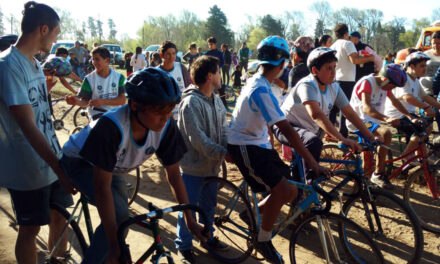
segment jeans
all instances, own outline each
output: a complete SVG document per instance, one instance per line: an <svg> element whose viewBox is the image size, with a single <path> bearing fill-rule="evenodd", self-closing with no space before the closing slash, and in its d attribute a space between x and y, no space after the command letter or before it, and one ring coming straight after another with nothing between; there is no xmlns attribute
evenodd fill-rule
<svg viewBox="0 0 440 264"><path fill-rule="evenodd" d="M200 216L199 218L199 222L205 225L208 224L211 236L211 238L214 231L213 224L216 202L217 204L217 186L212 185L202 189L205 177L196 176L192 176L187 174L182 174L183 179L188 195L189 203L191 204L198 205L201 209L206 214L208 223L204 223ZM177 227L175 243L177 249L183 251L192 249L192 241L193 237L186 225L183 215L183 212L179 212L177 220Z"/></svg>
<svg viewBox="0 0 440 264"><path fill-rule="evenodd" d="M225 64L224 66L223 64L222 71L222 83L226 85L229 85L230 79L229 70L230 72L230 65Z"/></svg>
<svg viewBox="0 0 440 264"><path fill-rule="evenodd" d="M81 193L86 195L89 200L89 203L95 205L95 189L93 185L93 167L83 160L78 158L72 158L64 156L63 157L60 162L62 167L68 176L72 180L74 185ZM128 219L128 196L126 182L124 176L114 175L112 177L111 188L112 192L117 224L119 225L124 221ZM109 251L108 241L102 223L96 229L92 238L91 245L86 251L83 263L104 263Z"/></svg>

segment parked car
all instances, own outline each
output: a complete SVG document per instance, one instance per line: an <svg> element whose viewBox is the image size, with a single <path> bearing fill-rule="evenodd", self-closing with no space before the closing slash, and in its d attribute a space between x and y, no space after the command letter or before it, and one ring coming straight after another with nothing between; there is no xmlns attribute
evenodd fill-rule
<svg viewBox="0 0 440 264"><path fill-rule="evenodd" d="M418 41L417 42L416 47L417 49L421 49L423 51L427 50L431 48L431 37L434 32L439 31L440 31L440 20L433 22L429 27L422 29L422 31Z"/></svg>
<svg viewBox="0 0 440 264"><path fill-rule="evenodd" d="M9 34L10 35L6 35L0 36L0 51L6 50L10 46L13 44L15 44L18 38L18 36L17 35Z"/></svg>
<svg viewBox="0 0 440 264"><path fill-rule="evenodd" d="M43 57L40 59L45 60L49 60L55 57L56 50L61 47L63 47L67 49L68 50L74 47L75 45L75 41L71 40L58 40L57 42L53 44L49 53L47 56L48 57ZM68 58L70 58L69 56Z"/></svg>
<svg viewBox="0 0 440 264"><path fill-rule="evenodd" d="M103 44L100 46L107 48L110 52L110 59L112 64L116 64L119 65L120 68L123 68L125 63L124 58L124 52L120 45L116 44Z"/></svg>

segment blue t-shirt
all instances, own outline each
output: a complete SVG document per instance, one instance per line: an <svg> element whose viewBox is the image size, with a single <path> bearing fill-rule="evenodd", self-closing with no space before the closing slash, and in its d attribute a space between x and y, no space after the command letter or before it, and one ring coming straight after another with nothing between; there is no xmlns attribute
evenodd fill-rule
<svg viewBox="0 0 440 264"><path fill-rule="evenodd" d="M272 146L269 140L268 127L278 122L286 119L279 106L278 102L271 89L271 85L266 78L259 73L257 73L251 78L241 92L233 112L227 136L229 144L236 145L253 145L268 149L272 149Z"/></svg>
<svg viewBox="0 0 440 264"><path fill-rule="evenodd" d="M13 46L0 54L0 166L1 170L0 177L0 185L15 190L31 190L41 188L54 182L57 178L55 174L49 166L34 150L24 135L22 131L9 111L9 107L16 105L31 105L34 114L35 122L38 128L42 133L55 153L59 156L61 155L61 149L53 127L49 106L46 79L44 75L40 64L37 60L31 61L17 49Z"/></svg>

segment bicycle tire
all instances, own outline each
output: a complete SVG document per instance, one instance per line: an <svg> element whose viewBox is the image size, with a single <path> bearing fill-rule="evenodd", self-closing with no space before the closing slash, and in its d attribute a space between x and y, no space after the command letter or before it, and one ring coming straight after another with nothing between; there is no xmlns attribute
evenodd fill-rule
<svg viewBox="0 0 440 264"><path fill-rule="evenodd" d="M60 206L56 204L51 204L50 207L51 209L56 211L65 219L66 223L63 229L63 234L66 234L66 242L67 242L65 250L60 249L65 252L60 253L56 253L59 243L62 243L60 238L56 241L54 241L54 247L50 251L47 243L49 240L49 226L42 226L40 230L39 234L37 238L37 245L40 251L44 253L44 257L48 263L81 263L83 259L88 246L82 233L81 230L75 220L71 219L71 214L67 210ZM57 257L50 257L53 255L51 254L58 255Z"/></svg>
<svg viewBox="0 0 440 264"><path fill-rule="evenodd" d="M217 189L217 200L215 209L213 226L215 230L213 236L216 236L222 242L226 244L230 247L228 251L210 250L208 247L208 252L217 260L223 263L238 263L244 261L252 252L257 233L255 222L250 204L240 189L232 183L219 177L207 177L204 182L202 188L213 188ZM240 217L240 213L247 217L245 221Z"/></svg>
<svg viewBox="0 0 440 264"><path fill-rule="evenodd" d="M74 113L73 118L73 122L75 127L85 127L90 121L88 115L88 113L87 115L84 108L78 107L78 108Z"/></svg>
<svg viewBox="0 0 440 264"><path fill-rule="evenodd" d="M337 143L327 143L323 145L320 156L321 159L343 160L355 160L355 159L354 155L345 148L341 148L341 146ZM355 165L338 164L327 163L323 163L327 166L327 164L329 165L328 166L331 171L340 170L354 171L355 169Z"/></svg>
<svg viewBox="0 0 440 264"><path fill-rule="evenodd" d="M139 189L141 174L140 167L138 167L135 169L136 175L135 185L132 189L132 185L129 183L127 183L128 195L128 204L129 206L133 203L137 196Z"/></svg>
<svg viewBox="0 0 440 264"><path fill-rule="evenodd" d="M370 188L371 197L372 197L378 214L374 216L373 205L372 201L367 201L374 226L374 230L372 231L366 218L367 213L365 208L359 197L355 198L353 197L349 199L344 203L342 211L346 217L360 225L361 227L370 232L376 243L382 251L387 262L394 263L418 263L423 253L423 233L419 222L413 210L401 199L392 193L388 191L378 188ZM378 217L383 229L379 230L377 219ZM411 239L407 239L407 235L410 235Z"/></svg>
<svg viewBox="0 0 440 264"><path fill-rule="evenodd" d="M415 213L422 227L426 230L435 233L440 234L440 198L434 199L431 192L428 187L425 180L423 168L421 168L410 174L405 184L404 191L404 200ZM438 161L432 168L433 178L436 179L437 191L440 195L440 172L438 169Z"/></svg>
<svg viewBox="0 0 440 264"><path fill-rule="evenodd" d="M318 223L319 219L323 219L324 227L326 222L328 223L331 231L331 236L326 235L326 241L330 241L330 237L334 239L334 250L330 245L329 250L333 254L329 256L331 263L385 263L382 254L372 239L365 230L352 221L338 214L330 213L323 215L315 213L310 213L312 214L299 224L292 233L290 238L289 251L290 259L291 263L326 263L326 257L323 249L319 247L322 243L319 234ZM338 253L340 260L339 262L335 256L335 250Z"/></svg>

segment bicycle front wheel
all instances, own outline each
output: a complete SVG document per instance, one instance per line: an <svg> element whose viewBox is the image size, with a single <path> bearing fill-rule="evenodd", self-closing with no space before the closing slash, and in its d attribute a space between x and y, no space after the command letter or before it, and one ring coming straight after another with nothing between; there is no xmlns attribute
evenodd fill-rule
<svg viewBox="0 0 440 264"><path fill-rule="evenodd" d="M377 188L370 188L371 199L365 203L359 197L347 200L343 207L343 212L347 217L355 222L370 233L381 250L387 262L392 263L418 263L423 253L423 234L417 217L404 201L388 191Z"/></svg>
<svg viewBox="0 0 440 264"><path fill-rule="evenodd" d="M73 122L75 127L83 127L87 126L90 120L89 119L86 109L79 107L74 113L73 118Z"/></svg>
<svg viewBox="0 0 440 264"><path fill-rule="evenodd" d="M38 263L81 263L84 257L84 254L87 248L87 245L83 235L78 225L73 219L68 211L56 204L51 204L51 209L55 211L65 219L60 235L49 242L49 226L42 226L37 237L38 259L39 259Z"/></svg>
<svg viewBox="0 0 440 264"><path fill-rule="evenodd" d="M352 221L340 215L330 213L326 215L321 215L313 214L303 221L292 233L290 240L290 257L291 263L364 263L384 263L383 256L369 235L360 227Z"/></svg>
<svg viewBox="0 0 440 264"><path fill-rule="evenodd" d="M436 198L433 198L433 192L437 191L437 196L440 196L440 164L435 164L432 168L431 176L433 180L431 186L431 191L428 186L423 169L419 169L410 175L406 182L404 192L404 198L408 205L413 209L419 220L423 228L434 233L440 233L440 197Z"/></svg>
<svg viewBox="0 0 440 264"><path fill-rule="evenodd" d="M255 222L249 202L239 188L232 183L224 179L217 177L207 177L202 188L210 188L207 190L217 190L217 201L213 220L214 236L218 237L219 241L229 246L228 250L224 251L216 250L209 250L209 252L214 258L223 263L238 263L244 261L251 253L253 249L253 244L255 240L257 232L255 226Z"/></svg>

